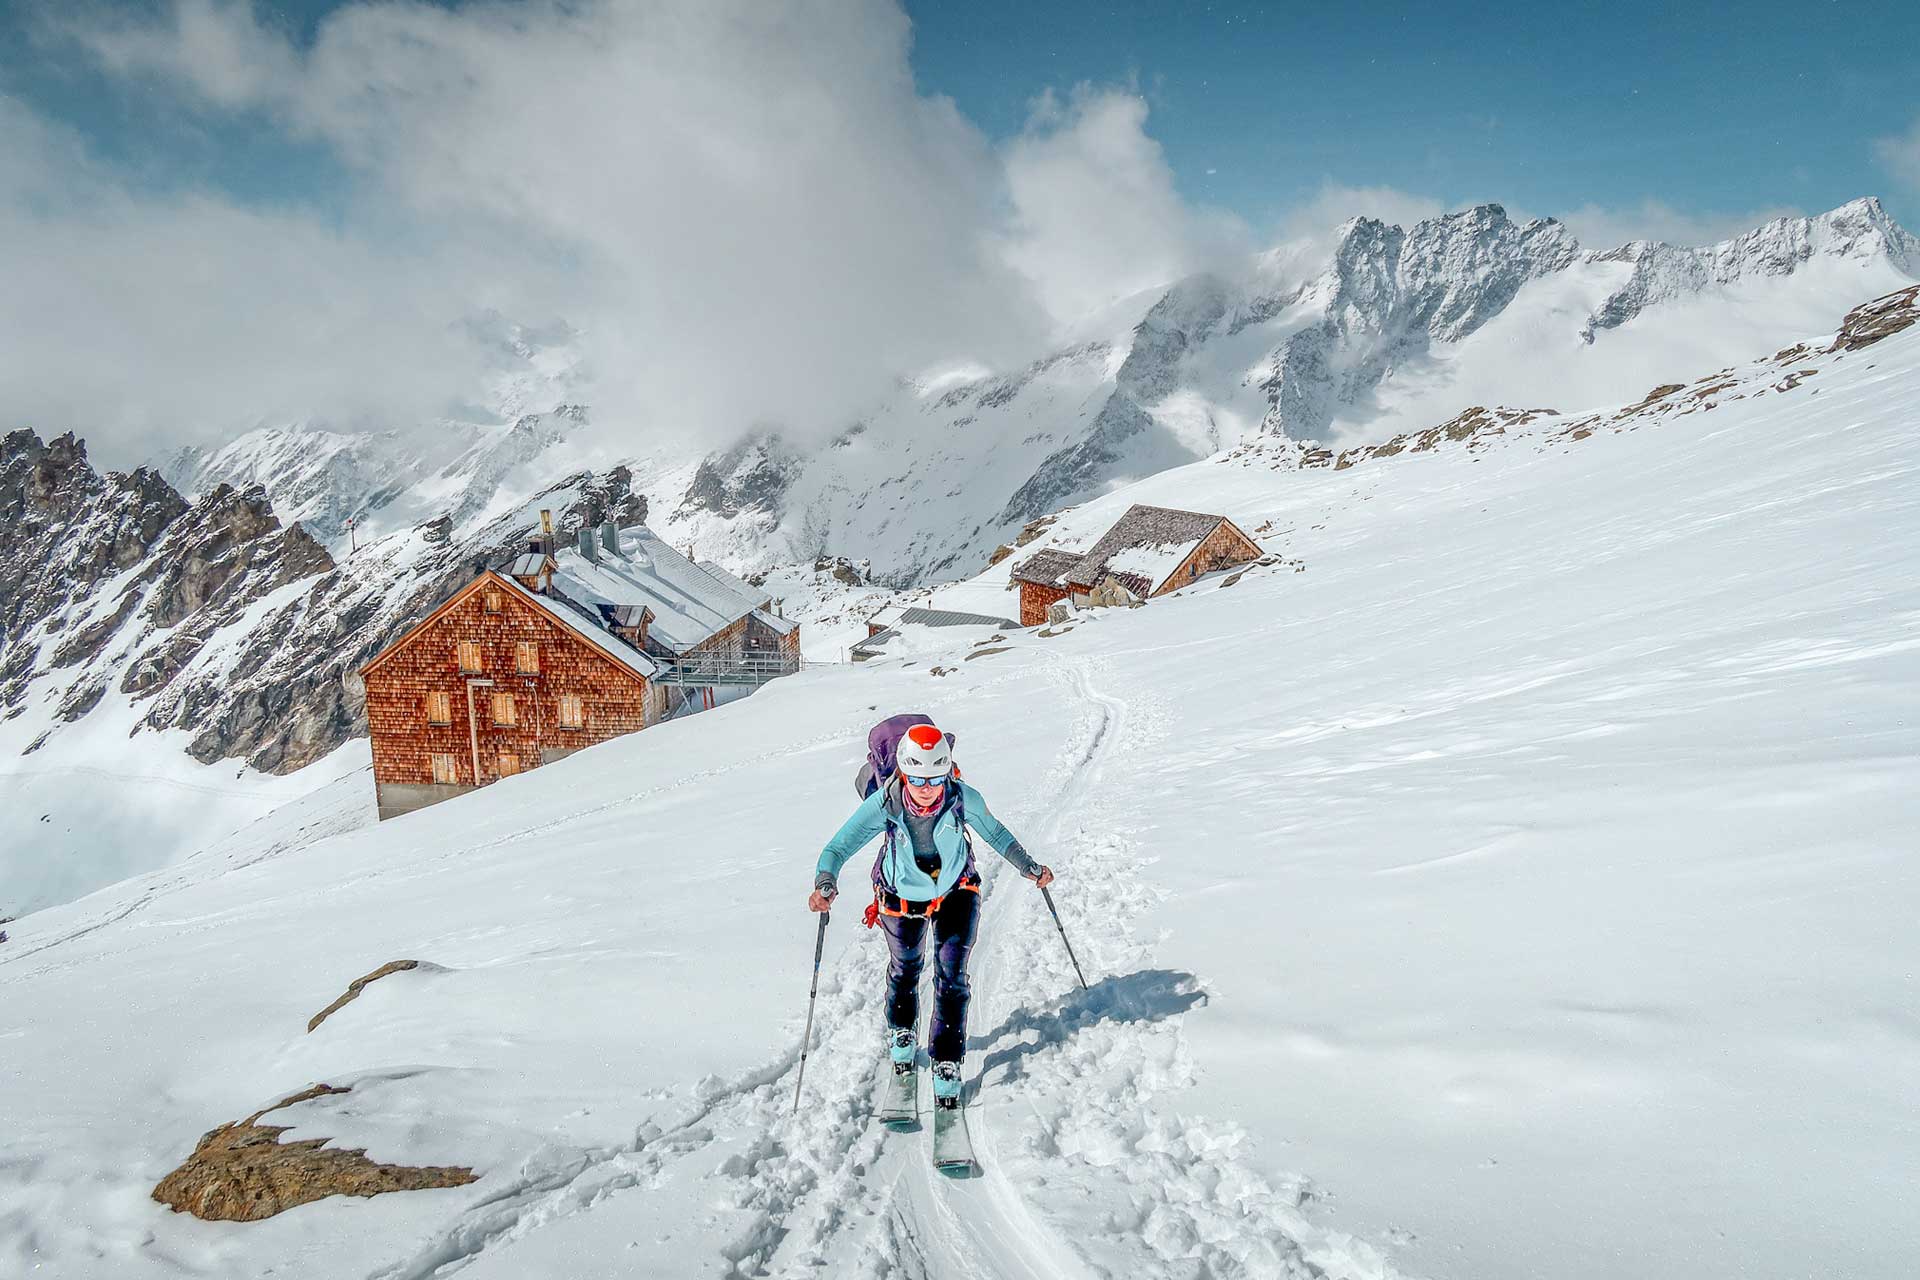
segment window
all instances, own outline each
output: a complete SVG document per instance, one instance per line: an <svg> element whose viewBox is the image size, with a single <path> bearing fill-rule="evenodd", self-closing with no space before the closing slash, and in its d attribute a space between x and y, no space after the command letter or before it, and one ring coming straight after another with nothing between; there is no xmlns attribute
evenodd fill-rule
<svg viewBox="0 0 1920 1280"><path fill-rule="evenodd" d="M521 771L517 755L510 752L501 752L498 757L498 774L502 778L515 775Z"/></svg>
<svg viewBox="0 0 1920 1280"><path fill-rule="evenodd" d="M512 694L496 692L491 695L492 720L495 726L513 726L517 724L514 698Z"/></svg>
<svg viewBox="0 0 1920 1280"><path fill-rule="evenodd" d="M562 695L559 700L559 727L563 729L581 729L584 724L584 712L583 699L578 695Z"/></svg>
<svg viewBox="0 0 1920 1280"><path fill-rule="evenodd" d="M484 597L484 602L485 611L490 614L496 614L502 612L502 595L496 591L488 591Z"/></svg>
<svg viewBox="0 0 1920 1280"><path fill-rule="evenodd" d="M456 757L449 753L436 753L432 757L433 780L435 784L449 785L458 783Z"/></svg>
<svg viewBox="0 0 1920 1280"><path fill-rule="evenodd" d="M426 694L426 716L429 723L435 725L451 725L451 698L449 692L439 691Z"/></svg>
<svg viewBox="0 0 1920 1280"><path fill-rule="evenodd" d="M516 668L518 673L524 675L539 674L539 661L538 646L531 642L521 642L516 645Z"/></svg>
<svg viewBox="0 0 1920 1280"><path fill-rule="evenodd" d="M483 670L480 645L473 641L459 641L458 646L458 659L460 671L464 673L477 673Z"/></svg>

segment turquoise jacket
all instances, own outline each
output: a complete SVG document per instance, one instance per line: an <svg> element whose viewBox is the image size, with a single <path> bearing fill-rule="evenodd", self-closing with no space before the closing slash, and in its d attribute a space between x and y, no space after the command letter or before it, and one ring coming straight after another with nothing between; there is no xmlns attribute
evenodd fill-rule
<svg viewBox="0 0 1920 1280"><path fill-rule="evenodd" d="M919 903L943 896L953 889L970 861L970 848L956 809L964 813L965 822L1024 875L1035 865L1015 837L992 814L977 789L959 781L959 806L948 800L934 827L934 842L941 861L938 879L929 878L916 864L911 839L902 820L901 788L896 779L867 797L821 851L816 871L836 878L844 864L892 824L896 833L883 850L878 870L887 887L902 899Z"/></svg>

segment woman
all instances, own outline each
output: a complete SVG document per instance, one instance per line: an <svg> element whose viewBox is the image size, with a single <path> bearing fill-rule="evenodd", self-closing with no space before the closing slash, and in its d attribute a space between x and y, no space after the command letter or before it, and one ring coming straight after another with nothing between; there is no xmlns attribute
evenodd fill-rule
<svg viewBox="0 0 1920 1280"><path fill-rule="evenodd" d="M884 831L886 837L873 869L876 901L868 922L877 917L885 932L890 950L886 1015L890 1056L897 1075L913 1071L918 1020L917 991L930 931L935 959L935 997L929 1045L936 1106L955 1108L959 1098L969 989L966 968L979 912L979 878L966 828L973 828L1020 873L1043 887L1053 883L1053 873L1028 855L1017 839L992 816L979 792L955 777L949 737L933 726L921 724L908 729L897 743L897 772L867 798L822 850L809 908L824 913L837 893L837 873L853 855Z"/></svg>

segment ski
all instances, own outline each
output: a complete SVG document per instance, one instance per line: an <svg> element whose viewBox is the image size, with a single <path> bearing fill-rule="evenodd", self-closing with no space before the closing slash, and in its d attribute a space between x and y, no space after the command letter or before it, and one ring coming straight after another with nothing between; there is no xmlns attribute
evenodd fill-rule
<svg viewBox="0 0 1920 1280"><path fill-rule="evenodd" d="M974 1155L966 1125L964 1108L957 1105L944 1107L937 1102L934 1109L933 1164L937 1170L948 1177L965 1178L976 1176L980 1170Z"/></svg>
<svg viewBox="0 0 1920 1280"><path fill-rule="evenodd" d="M896 1071L891 1061L884 1061L882 1097L875 1114L880 1123L892 1129L909 1131L918 1128L918 1104L917 1089L920 1072L912 1067L905 1071Z"/></svg>

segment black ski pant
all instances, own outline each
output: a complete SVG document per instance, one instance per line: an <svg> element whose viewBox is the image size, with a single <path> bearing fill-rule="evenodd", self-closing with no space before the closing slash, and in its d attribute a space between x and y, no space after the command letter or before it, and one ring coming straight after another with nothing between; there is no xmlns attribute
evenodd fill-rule
<svg viewBox="0 0 1920 1280"><path fill-rule="evenodd" d="M879 921L887 938L890 954L886 1017L890 1028L916 1029L918 1024L918 988L931 932L934 955L934 1007L927 1051L932 1060L958 1062L964 1057L966 1012L970 994L967 966L976 931L981 896L978 892L957 890L946 895L933 918L880 916Z"/></svg>

